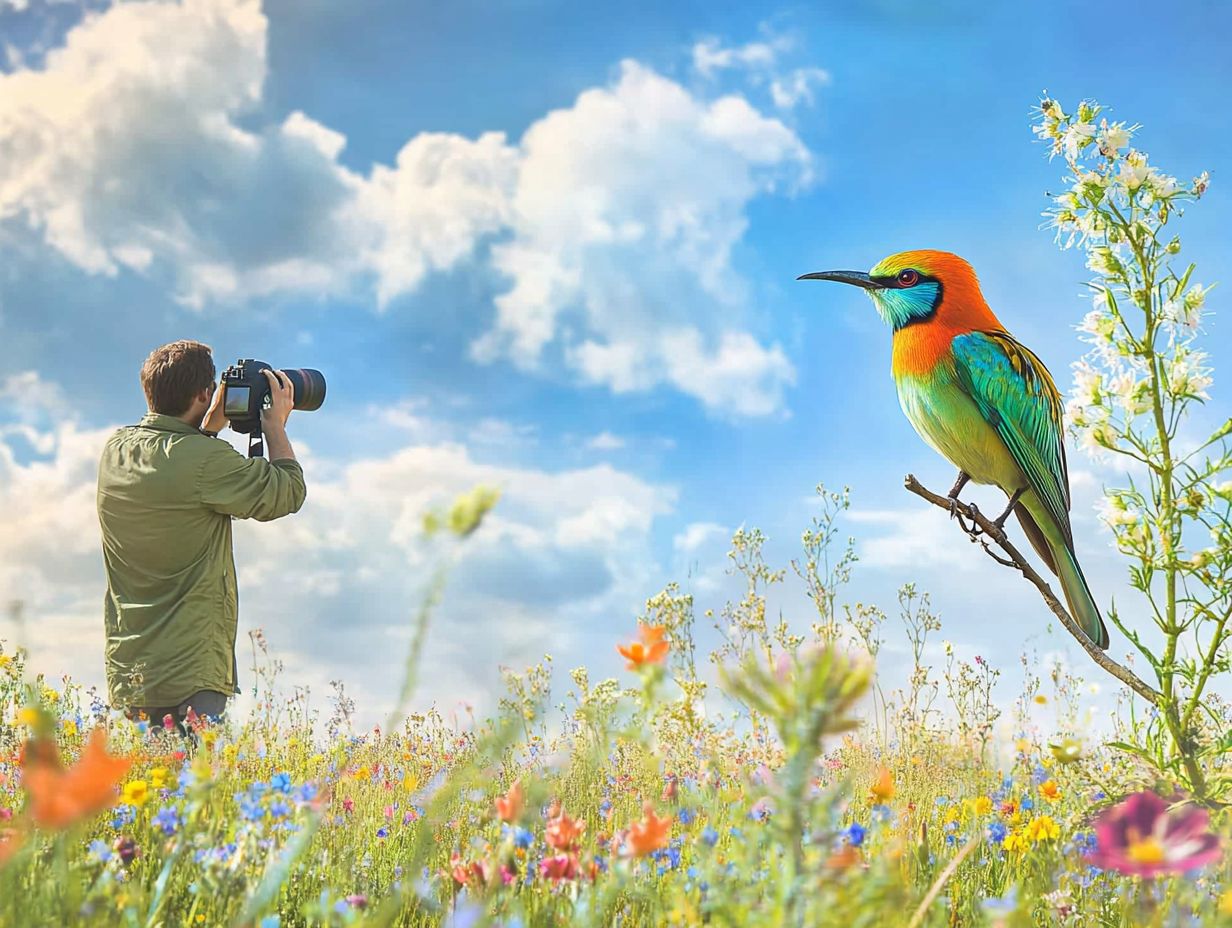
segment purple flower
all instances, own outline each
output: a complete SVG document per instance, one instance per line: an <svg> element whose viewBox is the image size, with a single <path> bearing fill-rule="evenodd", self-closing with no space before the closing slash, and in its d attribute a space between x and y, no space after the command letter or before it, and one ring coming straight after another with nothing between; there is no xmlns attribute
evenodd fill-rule
<svg viewBox="0 0 1232 928"><path fill-rule="evenodd" d="M1169 808L1167 803L1153 792L1145 791L1130 796L1122 802L1104 811L1095 823L1097 848L1090 860L1096 867L1145 876L1193 871L1218 859L1221 853L1219 838L1209 831L1209 816L1204 809L1191 805Z"/></svg>

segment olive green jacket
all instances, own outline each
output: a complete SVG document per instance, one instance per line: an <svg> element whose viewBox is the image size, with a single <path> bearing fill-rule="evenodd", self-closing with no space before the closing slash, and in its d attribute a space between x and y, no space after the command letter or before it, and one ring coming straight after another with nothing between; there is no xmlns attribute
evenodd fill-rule
<svg viewBox="0 0 1232 928"><path fill-rule="evenodd" d="M231 527L232 517L269 521L298 511L307 496L302 468L293 460L248 459L228 444L168 415L148 414L136 425L119 429L107 440L100 462L97 497L107 583L104 611L107 675L111 704L118 707L164 707L176 705L199 690L237 693L235 659L238 600Z"/></svg>

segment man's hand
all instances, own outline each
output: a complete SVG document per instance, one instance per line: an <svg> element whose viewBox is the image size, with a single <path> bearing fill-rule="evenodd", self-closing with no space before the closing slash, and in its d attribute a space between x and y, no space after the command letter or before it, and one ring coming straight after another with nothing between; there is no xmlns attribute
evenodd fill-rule
<svg viewBox="0 0 1232 928"><path fill-rule="evenodd" d="M225 386L221 380L216 387L200 428L204 431L218 434L230 424L224 412Z"/></svg>
<svg viewBox="0 0 1232 928"><path fill-rule="evenodd" d="M269 408L262 411L262 419L263 431L267 431L272 423L278 427L284 427L294 406L294 388L289 378L284 372L265 369L263 373L270 382L271 404Z"/></svg>

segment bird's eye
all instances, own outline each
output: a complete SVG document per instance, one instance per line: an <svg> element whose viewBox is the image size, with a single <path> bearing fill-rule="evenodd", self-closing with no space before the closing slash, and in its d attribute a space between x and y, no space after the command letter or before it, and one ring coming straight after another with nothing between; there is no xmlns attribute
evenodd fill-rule
<svg viewBox="0 0 1232 928"><path fill-rule="evenodd" d="M896 279L898 284L903 287L910 287L915 285L919 280L919 273L913 269L906 269L899 272Z"/></svg>

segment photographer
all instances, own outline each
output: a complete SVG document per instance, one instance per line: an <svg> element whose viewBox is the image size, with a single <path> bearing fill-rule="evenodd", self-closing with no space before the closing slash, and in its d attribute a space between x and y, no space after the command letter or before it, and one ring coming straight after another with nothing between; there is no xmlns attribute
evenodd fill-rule
<svg viewBox="0 0 1232 928"><path fill-rule="evenodd" d="M180 724L190 707L201 716L221 716L231 695L238 693L235 654L238 600L232 544L232 517L271 521L298 511L306 498L305 481L284 427L295 402L291 381L282 371L262 371L269 382L270 404L260 415L270 459L245 457L216 435L229 424L224 413L225 386L215 382L215 366L208 346L192 341L178 341L156 349L144 363L140 376L150 411L138 424L117 430L106 443L100 462L97 501L107 582L105 613L107 677L111 703L134 717L141 713L157 724L169 713Z"/></svg>

